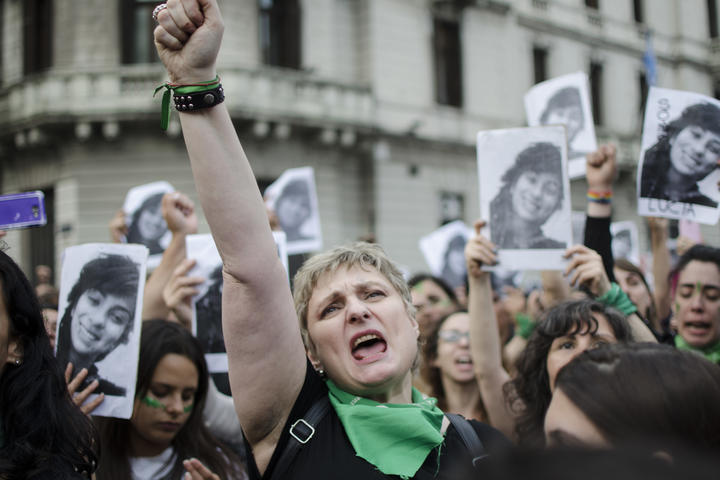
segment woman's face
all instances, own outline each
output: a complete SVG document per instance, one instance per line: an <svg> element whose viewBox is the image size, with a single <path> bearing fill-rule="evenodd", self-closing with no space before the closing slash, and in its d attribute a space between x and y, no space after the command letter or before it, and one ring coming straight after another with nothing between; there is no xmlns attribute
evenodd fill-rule
<svg viewBox="0 0 720 480"><path fill-rule="evenodd" d="M573 359L583 351L607 344L618 343L612 328L603 314L592 313L598 324L598 330L593 334L586 332L565 335L554 339L547 356L546 365L551 392L554 390L555 380L559 371Z"/></svg>
<svg viewBox="0 0 720 480"><path fill-rule="evenodd" d="M452 272L463 275L466 271L466 261L464 251L464 247L459 247L457 248L452 248L447 252L446 261L446 265Z"/></svg>
<svg viewBox="0 0 720 480"><path fill-rule="evenodd" d="M432 365L439 368L443 376L459 383L463 383L476 380L469 348L469 335L470 321L468 313L458 312L448 317L443 324L438 333L437 356Z"/></svg>
<svg viewBox="0 0 720 480"><path fill-rule="evenodd" d="M691 125L684 128L670 139L670 159L672 167L680 173L694 178L699 181L714 170L720 157L720 135L695 125Z"/></svg>
<svg viewBox="0 0 720 480"><path fill-rule="evenodd" d="M74 350L81 355L91 355L98 356L108 353L116 347L122 338L124 333L132 321L135 308L135 298L103 293L94 289L87 289L79 298L72 312L71 331L71 339Z"/></svg>
<svg viewBox="0 0 720 480"><path fill-rule="evenodd" d="M592 421L558 388L553 394L551 402L546 413L544 427L546 442L547 447L562 446L581 446L597 448L603 448L610 447L610 443Z"/></svg>
<svg viewBox="0 0 720 480"><path fill-rule="evenodd" d="M150 240L158 240L164 234L167 229L167 225L161 214L160 205L144 208L140 213L137 221L139 234L145 239Z"/></svg>
<svg viewBox="0 0 720 480"><path fill-rule="evenodd" d="M418 324L408 313L405 303L388 279L374 268L355 267L343 268L321 275L308 302L308 333L311 344L309 351L310 358L314 365L321 366L338 386L349 392L361 395L382 395L391 391L408 379L417 354Z"/></svg>
<svg viewBox="0 0 720 480"><path fill-rule="evenodd" d="M556 174L544 172L527 171L520 174L512 188L511 199L514 213L523 220L534 223L543 223L550 217L557 207L562 193L562 185Z"/></svg>
<svg viewBox="0 0 720 480"><path fill-rule="evenodd" d="M157 451L158 453L167 448L178 433L188 420L191 414L199 382L199 373L193 361L187 357L182 355L171 353L164 356L158 363L152 377L145 399L135 398L133 413L130 420L132 426L131 433L131 440L134 451L147 452Z"/></svg>
<svg viewBox="0 0 720 480"><path fill-rule="evenodd" d="M449 314L457 309L450 298L441 287L431 280L424 280L414 286L411 290L412 303L416 310L416 318L422 333L424 334L430 330L436 323Z"/></svg>
<svg viewBox="0 0 720 480"><path fill-rule="evenodd" d="M638 274L615 267L613 270L615 278L623 291L627 294L630 299L636 306L641 314L647 318L648 312L653 301L650 293L642 280Z"/></svg>

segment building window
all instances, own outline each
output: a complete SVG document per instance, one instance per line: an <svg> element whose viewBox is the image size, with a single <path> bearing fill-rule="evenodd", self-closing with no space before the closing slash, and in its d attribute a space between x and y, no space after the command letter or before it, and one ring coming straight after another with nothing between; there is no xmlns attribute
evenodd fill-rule
<svg viewBox="0 0 720 480"><path fill-rule="evenodd" d="M603 67L600 63L592 62L590 65L590 72L589 76L592 101L592 106L594 121L595 125L603 125L602 96L602 79Z"/></svg>
<svg viewBox="0 0 720 480"><path fill-rule="evenodd" d="M462 79L460 29L458 20L434 17L434 34L433 38L434 48L436 101L440 104L458 107L462 106Z"/></svg>
<svg viewBox="0 0 720 480"><path fill-rule="evenodd" d="M547 58L548 54L547 49L538 47L534 47L533 50L534 84L536 84L545 81L547 78Z"/></svg>
<svg viewBox="0 0 720 480"><path fill-rule="evenodd" d="M268 65L290 68L299 69L301 65L301 47L300 36L301 14L298 0L259 0L259 23L260 43L263 62Z"/></svg>
<svg viewBox="0 0 720 480"><path fill-rule="evenodd" d="M52 61L52 0L26 0L22 2L23 8L23 73L27 75L43 71L50 68Z"/></svg>
<svg viewBox="0 0 720 480"><path fill-rule="evenodd" d="M121 13L122 59L123 64L151 63L159 61L153 39L153 31L156 25L151 15L154 8L158 2L154 0L124 0L120 3Z"/></svg>
<svg viewBox="0 0 720 480"><path fill-rule="evenodd" d="M585 0L585 6L589 8L591 8L597 10L599 9L599 0Z"/></svg>
<svg viewBox="0 0 720 480"><path fill-rule="evenodd" d="M718 38L718 20L717 5L716 0L707 0L708 24L709 30L709 34L710 38Z"/></svg>
<svg viewBox="0 0 720 480"><path fill-rule="evenodd" d="M643 0L633 0L633 7L634 19L636 23L644 23L644 19Z"/></svg>

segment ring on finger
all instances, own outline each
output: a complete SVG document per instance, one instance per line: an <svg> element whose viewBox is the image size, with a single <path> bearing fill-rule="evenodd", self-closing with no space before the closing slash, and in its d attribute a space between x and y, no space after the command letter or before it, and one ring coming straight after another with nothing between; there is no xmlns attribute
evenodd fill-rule
<svg viewBox="0 0 720 480"><path fill-rule="evenodd" d="M154 9L152 13L152 16L153 20L158 21L158 16L161 11L166 9L167 8L167 4L166 3L162 3L157 5Z"/></svg>

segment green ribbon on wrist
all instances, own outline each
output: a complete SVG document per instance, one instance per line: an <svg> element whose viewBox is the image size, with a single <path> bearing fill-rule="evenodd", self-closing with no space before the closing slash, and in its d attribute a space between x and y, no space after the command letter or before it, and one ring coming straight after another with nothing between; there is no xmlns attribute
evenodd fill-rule
<svg viewBox="0 0 720 480"><path fill-rule="evenodd" d="M530 337L536 326L536 324L530 316L526 314L522 313L517 313L515 316L516 323L518 328L517 331L517 335L526 340Z"/></svg>
<svg viewBox="0 0 720 480"><path fill-rule="evenodd" d="M627 316L633 313L637 312L637 308L618 284L613 282L610 289L605 294L595 299L607 306L615 308Z"/></svg>
<svg viewBox="0 0 720 480"><path fill-rule="evenodd" d="M193 84L183 85L172 84L167 82L157 87L153 94L153 98L160 90L164 89L161 105L161 127L163 130L167 130L169 124L170 114L170 100L172 93L181 95L196 93L215 89L220 83L220 79L218 75L211 81Z"/></svg>

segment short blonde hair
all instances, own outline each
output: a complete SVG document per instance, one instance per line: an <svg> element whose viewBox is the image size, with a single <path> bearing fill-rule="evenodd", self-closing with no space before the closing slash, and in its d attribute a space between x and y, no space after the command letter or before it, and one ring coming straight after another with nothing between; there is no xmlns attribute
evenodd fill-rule
<svg viewBox="0 0 720 480"><path fill-rule="evenodd" d="M357 266L366 269L373 268L385 277L400 295L405 305L406 311L411 319L415 319L415 311L412 302L409 288L401 272L379 245L363 242L356 242L351 244L337 247L329 251L314 256L307 260L295 275L293 293L295 307L304 343L308 349L311 345L308 335L308 321L307 317L309 301L320 277L325 273L334 272L342 268L351 268Z"/></svg>

